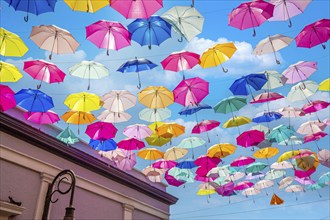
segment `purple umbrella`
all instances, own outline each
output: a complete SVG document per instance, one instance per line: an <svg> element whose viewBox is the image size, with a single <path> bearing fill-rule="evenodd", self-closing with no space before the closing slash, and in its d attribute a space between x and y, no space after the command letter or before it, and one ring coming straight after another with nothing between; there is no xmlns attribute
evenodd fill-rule
<svg viewBox="0 0 330 220"><path fill-rule="evenodd" d="M296 177L295 180L301 184L304 185L309 185L317 183L309 177L300 178Z"/></svg>
<svg viewBox="0 0 330 220"><path fill-rule="evenodd" d="M282 75L283 75L288 79L286 83L289 84L294 84L298 82L300 82L307 79L318 69L317 66L317 62L307 61L300 61L296 63L289 66L287 69L283 71Z"/></svg>
<svg viewBox="0 0 330 220"><path fill-rule="evenodd" d="M54 124L54 123L59 121L60 119L58 115L54 112L50 110L46 111L48 112L25 112L24 115L25 119L32 122L39 124Z"/></svg>
<svg viewBox="0 0 330 220"><path fill-rule="evenodd" d="M16 106L16 102L15 97L14 98L15 93L11 88L5 85L1 85L0 83L0 112L5 111L9 109L14 108Z"/></svg>
<svg viewBox="0 0 330 220"><path fill-rule="evenodd" d="M326 149L322 149L324 150L319 151L317 155L320 163L325 166L329 168L330 168L330 151Z"/></svg>
<svg viewBox="0 0 330 220"><path fill-rule="evenodd" d="M128 150L120 149L122 153L125 156L118 155L115 159L115 163L118 168L124 171L128 171L132 170L136 163L136 157L134 153L134 152Z"/></svg>
<svg viewBox="0 0 330 220"><path fill-rule="evenodd" d="M185 181L174 179L176 178L168 174L168 171L166 171L165 174L165 179L169 185L175 186L177 187L182 185L186 182Z"/></svg>
<svg viewBox="0 0 330 220"><path fill-rule="evenodd" d="M170 160L161 159L159 160L158 160L153 163L152 162L152 167L160 169L169 169L176 166L177 164L177 162Z"/></svg>
<svg viewBox="0 0 330 220"><path fill-rule="evenodd" d="M222 185L216 188L216 192L220 195L225 196L233 195L232 194L234 190L234 183L232 182L230 182L224 185Z"/></svg>

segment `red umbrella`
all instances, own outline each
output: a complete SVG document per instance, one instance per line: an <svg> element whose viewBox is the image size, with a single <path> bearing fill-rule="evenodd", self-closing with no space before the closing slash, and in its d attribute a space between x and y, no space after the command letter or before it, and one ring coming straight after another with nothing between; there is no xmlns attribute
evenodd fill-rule
<svg viewBox="0 0 330 220"><path fill-rule="evenodd" d="M193 127L192 132L194 134L198 134L204 132L206 132L207 134L208 140L210 143L210 139L207 132L208 131L209 131L219 126L220 124L220 122L213 120L205 120L197 124Z"/></svg>
<svg viewBox="0 0 330 220"><path fill-rule="evenodd" d="M10 87L3 85L0 84L0 110L1 112L15 107L16 106L16 102L15 97L14 98L15 93Z"/></svg>
<svg viewBox="0 0 330 220"><path fill-rule="evenodd" d="M264 132L257 130L250 130L246 131L241 134L236 138L237 144L243 147L248 148L246 147L256 146L260 143L265 140L265 136Z"/></svg>
<svg viewBox="0 0 330 220"><path fill-rule="evenodd" d="M282 95L275 92L266 92L262 93L253 98L253 100L249 102L252 104L258 103L262 103L276 100L284 98L284 96L282 96Z"/></svg>
<svg viewBox="0 0 330 220"><path fill-rule="evenodd" d="M143 148L144 146L145 148L145 146L144 142L138 140L134 138L129 138L122 140L117 143L118 148L119 148L127 150L139 150Z"/></svg>
<svg viewBox="0 0 330 220"><path fill-rule="evenodd" d="M255 159L251 157L242 156L238 158L233 161L230 165L230 166L235 167L243 166L248 165L256 161L255 160Z"/></svg>
<svg viewBox="0 0 330 220"><path fill-rule="evenodd" d="M311 113L319 111L326 108L330 105L330 103L325 101L320 100L316 100L304 105L302 108L302 110L306 113Z"/></svg>
<svg viewBox="0 0 330 220"><path fill-rule="evenodd" d="M111 123L107 122L95 122L95 123L88 125L85 132L91 139L96 140L106 140L112 138L114 138L117 132L117 128Z"/></svg>

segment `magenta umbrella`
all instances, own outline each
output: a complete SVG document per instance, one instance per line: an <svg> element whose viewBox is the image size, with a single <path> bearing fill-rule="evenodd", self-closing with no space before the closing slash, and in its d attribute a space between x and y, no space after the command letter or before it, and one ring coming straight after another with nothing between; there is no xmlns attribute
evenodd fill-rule
<svg viewBox="0 0 330 220"><path fill-rule="evenodd" d="M230 166L235 167L243 166L248 165L256 161L254 160L256 159L246 156L242 156L238 158L233 161L230 165Z"/></svg>
<svg viewBox="0 0 330 220"><path fill-rule="evenodd" d="M194 179L197 181L204 182L205 183L209 183L213 182L214 179L209 177L196 175Z"/></svg>
<svg viewBox="0 0 330 220"><path fill-rule="evenodd" d="M300 170L295 169L294 171L294 175L299 178L311 177L310 176L316 171L316 168L312 168L306 171Z"/></svg>
<svg viewBox="0 0 330 220"><path fill-rule="evenodd" d="M171 168L176 166L177 162L170 160L161 159L159 160L158 160L153 163L152 162L152 167L160 169L171 169Z"/></svg>
<svg viewBox="0 0 330 220"><path fill-rule="evenodd" d="M40 80L40 84L37 87L37 89L40 89L42 82L53 83L58 83L63 82L66 75L63 71L58 68L54 63L52 63L42 60L31 60L33 61L28 61L24 62L24 68L23 70L28 73L31 77L35 79Z"/></svg>
<svg viewBox="0 0 330 220"><path fill-rule="evenodd" d="M316 141L328 135L327 133L323 132L316 132L318 133L309 134L305 136L304 137L304 143L307 143L312 141Z"/></svg>
<svg viewBox="0 0 330 220"><path fill-rule="evenodd" d="M254 96L252 101L249 102L252 104L258 103L262 103L276 100L284 98L285 97L280 94L275 92L265 92L260 94L255 97Z"/></svg>
<svg viewBox="0 0 330 220"><path fill-rule="evenodd" d="M127 150L139 150L143 148L144 146L145 148L145 146L144 142L141 141L134 138L129 138L122 140L117 143L118 148L119 148Z"/></svg>
<svg viewBox="0 0 330 220"><path fill-rule="evenodd" d="M152 131L147 125L141 124L133 124L135 125L130 125L128 126L124 129L123 134L130 138L135 138L140 140L145 138L151 136L153 132Z"/></svg>
<svg viewBox="0 0 330 220"><path fill-rule="evenodd" d="M253 36L257 36L256 35L255 27L259 26L267 20L273 16L274 7L276 7L274 5L269 3L262 0L257 0L255 1L247 2L240 4L237 8L233 9L231 13L229 15L229 25L238 29L243 30L249 28L253 28Z"/></svg>
<svg viewBox="0 0 330 220"><path fill-rule="evenodd" d="M211 157L204 155L203 155L199 157L193 162L198 166L203 166L201 167L206 166L213 165L214 167L218 165L221 161L221 159L216 157Z"/></svg>
<svg viewBox="0 0 330 220"><path fill-rule="evenodd" d="M234 186L235 188L234 182L229 182L229 183L222 185L216 188L216 192L220 195L225 196L233 195L232 194L234 190Z"/></svg>
<svg viewBox="0 0 330 220"><path fill-rule="evenodd" d="M172 177L174 176L168 174L168 171L166 171L165 174L165 179L169 185L171 185L177 187L182 185L186 182L184 181L175 179L175 177Z"/></svg>
<svg viewBox="0 0 330 220"><path fill-rule="evenodd" d="M207 164L209 165L202 166L197 169L195 173L199 176L204 177L206 177L208 173L212 168L216 167L216 165L211 164Z"/></svg>
<svg viewBox="0 0 330 220"><path fill-rule="evenodd" d="M206 81L198 77L194 77L196 78L185 79L187 80L182 80L176 87L173 91L174 97L174 101L184 106L198 105L209 93L209 82Z"/></svg>
<svg viewBox="0 0 330 220"><path fill-rule="evenodd" d="M136 163L136 157L134 152L128 150L120 149L123 156L119 155L116 157L115 161L115 165L120 169L124 171L128 171L132 170Z"/></svg>
<svg viewBox="0 0 330 220"><path fill-rule="evenodd" d="M91 139L96 140L107 140L115 137L118 130L117 129L112 123L108 122L96 122L92 124L90 124L88 125L85 132Z"/></svg>
<svg viewBox="0 0 330 220"><path fill-rule="evenodd" d="M237 183L235 187L234 186L234 190L238 190L240 191L251 187L255 184L252 182L248 181L245 181Z"/></svg>
<svg viewBox="0 0 330 220"><path fill-rule="evenodd" d="M330 105L330 103L325 101L320 100L316 100L304 105L302 108L302 110L306 113L311 113L319 111L326 108Z"/></svg>
<svg viewBox="0 0 330 220"><path fill-rule="evenodd" d="M56 122L60 121L60 119L58 115L54 112L50 110L46 111L48 112L25 112L24 114L24 118L29 121L33 122L37 124L53 124Z"/></svg>
<svg viewBox="0 0 330 220"><path fill-rule="evenodd" d="M311 48L317 45L322 44L323 49L326 49L326 47L323 43L327 42L329 40L330 36L330 19L322 19L320 20L315 22L304 27L302 31L296 36L296 43L297 47Z"/></svg>
<svg viewBox="0 0 330 220"><path fill-rule="evenodd" d="M14 98L15 93L11 88L5 85L0 84L0 111L2 112L10 109L15 107L16 106L16 102L15 97Z"/></svg>
<svg viewBox="0 0 330 220"><path fill-rule="evenodd" d="M142 18L147 19L157 11L163 7L163 0L111 0L109 5L121 14L126 18Z"/></svg>
<svg viewBox="0 0 330 220"><path fill-rule="evenodd" d="M118 50L128 46L131 45L131 35L129 31L121 24L117 22L108 21L104 20L100 20L86 27L86 38L96 45L98 47L107 49L107 55L109 55L109 51L110 49L114 50Z"/></svg>
<svg viewBox="0 0 330 220"><path fill-rule="evenodd" d="M180 51L182 52L176 52L172 53L162 61L161 60L161 64L164 70L167 70L177 72L182 71L183 73L183 80L185 79L184 70L192 69L195 66L200 63L200 55L192 52L184 51Z"/></svg>
<svg viewBox="0 0 330 220"><path fill-rule="evenodd" d="M193 134L197 134L201 133L206 132L208 138L208 142L210 142L210 139L208 135L207 131L209 131L219 126L220 124L220 122L213 120L205 120L197 124L193 127L192 132Z"/></svg>
<svg viewBox="0 0 330 220"><path fill-rule="evenodd" d="M260 143L265 140L265 133L261 131L257 130L250 130L246 131L241 134L236 138L237 144L243 147L248 148L246 147L256 146Z"/></svg>
<svg viewBox="0 0 330 220"><path fill-rule="evenodd" d="M289 84L294 84L298 82L300 82L307 79L318 69L317 66L317 62L307 61L300 61L296 63L289 66L287 69L283 71L282 75L283 75L288 79L286 83Z"/></svg>
<svg viewBox="0 0 330 220"><path fill-rule="evenodd" d="M315 181L310 178L311 177L300 178L296 177L295 180L301 184L304 185L308 185L315 184Z"/></svg>

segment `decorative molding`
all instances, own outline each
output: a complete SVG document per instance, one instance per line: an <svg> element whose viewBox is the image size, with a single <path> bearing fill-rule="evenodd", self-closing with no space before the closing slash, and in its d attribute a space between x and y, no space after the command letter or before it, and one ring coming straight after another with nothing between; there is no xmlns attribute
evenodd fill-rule
<svg viewBox="0 0 330 220"><path fill-rule="evenodd" d="M9 217L18 215L22 214L22 213L25 209L24 207L18 206L7 202L1 201L0 202L0 220L7 220Z"/></svg>
<svg viewBox="0 0 330 220"><path fill-rule="evenodd" d="M123 210L123 219L126 220L131 220L133 217L134 206L124 203L122 204Z"/></svg>

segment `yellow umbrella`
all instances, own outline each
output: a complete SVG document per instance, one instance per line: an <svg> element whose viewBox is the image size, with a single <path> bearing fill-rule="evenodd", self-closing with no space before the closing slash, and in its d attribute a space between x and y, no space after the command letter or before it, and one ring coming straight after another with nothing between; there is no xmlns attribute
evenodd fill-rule
<svg viewBox="0 0 330 220"><path fill-rule="evenodd" d="M78 126L78 135L79 133L79 125L84 124L89 124L96 120L95 116L89 112L73 111L69 111L65 113L60 117L67 123L72 124L77 124Z"/></svg>
<svg viewBox="0 0 330 220"><path fill-rule="evenodd" d="M8 63L1 61L0 62L0 81L1 83L6 82L16 82L23 77L23 76L17 68L17 67L9 63Z"/></svg>
<svg viewBox="0 0 330 220"><path fill-rule="evenodd" d="M157 149L153 148L146 148L141 150L136 154L140 157L145 160L156 160L162 158L163 158L164 154L163 152Z"/></svg>
<svg viewBox="0 0 330 220"><path fill-rule="evenodd" d="M176 123L166 123L158 127L157 135L162 136L162 137L167 138L177 137L185 133L185 127Z"/></svg>
<svg viewBox="0 0 330 220"><path fill-rule="evenodd" d="M234 44L235 43L229 42L225 43L217 44L209 49L203 53L200 59L200 64L203 68L214 67L220 65L221 65L223 72L228 72L228 70L223 67L222 64L223 63L230 59L236 51L237 49Z"/></svg>
<svg viewBox="0 0 330 220"><path fill-rule="evenodd" d="M166 123L164 122L155 122L148 125L148 126L153 132L153 134L157 134L158 128L164 124Z"/></svg>
<svg viewBox="0 0 330 220"><path fill-rule="evenodd" d="M330 91L330 78L328 78L326 79L320 83L320 84L318 89L322 91Z"/></svg>
<svg viewBox="0 0 330 220"><path fill-rule="evenodd" d="M187 154L188 152L188 150L184 148L174 147L167 149L164 155L164 159L167 160L176 160L181 158Z"/></svg>
<svg viewBox="0 0 330 220"><path fill-rule="evenodd" d="M139 102L149 108L164 108L173 103L174 101L174 97L172 91L169 90L163 86L148 86L148 87L144 89L138 93L138 98Z"/></svg>
<svg viewBox="0 0 330 220"><path fill-rule="evenodd" d="M210 147L207 152L207 156L211 157L224 158L234 153L237 147L229 143L219 143L221 144L216 144Z"/></svg>
<svg viewBox="0 0 330 220"><path fill-rule="evenodd" d="M280 162L285 161L292 158L292 157L297 155L301 152L299 150L296 150L292 151L288 151L284 153L278 158L277 162Z"/></svg>
<svg viewBox="0 0 330 220"><path fill-rule="evenodd" d="M28 50L27 46L25 44L19 36L1 27L0 28L0 55L5 56L21 57L25 55L25 54Z"/></svg>
<svg viewBox="0 0 330 220"><path fill-rule="evenodd" d="M265 147L267 148L263 148L255 152L253 155L255 158L263 159L265 158L267 159L272 157L279 153L279 152L278 148L272 147Z"/></svg>
<svg viewBox="0 0 330 220"><path fill-rule="evenodd" d="M203 196L204 195L210 195L216 193L216 190L214 189L199 189L197 193L197 195Z"/></svg>
<svg viewBox="0 0 330 220"><path fill-rule="evenodd" d="M165 138L156 134L152 134L152 135L146 138L145 139L149 145L154 146L158 146L160 147L171 141L171 138Z"/></svg>
<svg viewBox="0 0 330 220"><path fill-rule="evenodd" d="M77 111L88 112L100 109L102 103L100 101L100 97L95 94L83 92L79 93L69 94L64 102L65 106L66 105L72 110Z"/></svg>
<svg viewBox="0 0 330 220"><path fill-rule="evenodd" d="M242 125L248 124L252 121L251 119L244 116L235 116L233 117L228 120L223 124L223 128L225 128L238 127ZM238 130L240 134L239 128L238 129Z"/></svg>
<svg viewBox="0 0 330 220"><path fill-rule="evenodd" d="M85 1L79 0L64 0L64 1L72 10L76 11L80 11L93 13L108 5L109 5L109 0L83 0Z"/></svg>

